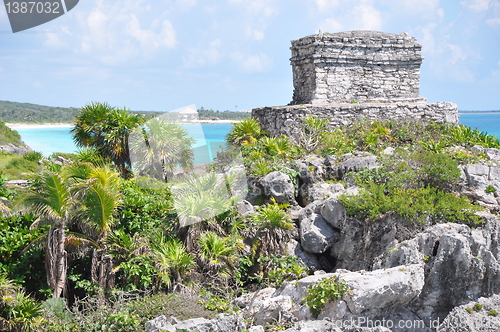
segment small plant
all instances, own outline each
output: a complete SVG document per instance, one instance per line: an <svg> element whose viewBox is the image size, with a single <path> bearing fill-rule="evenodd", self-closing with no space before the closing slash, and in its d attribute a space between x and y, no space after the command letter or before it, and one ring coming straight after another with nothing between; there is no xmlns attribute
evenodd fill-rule
<svg viewBox="0 0 500 332"><path fill-rule="evenodd" d="M430 256L425 256L423 260L424 260L425 264L426 263L430 261Z"/></svg>
<svg viewBox="0 0 500 332"><path fill-rule="evenodd" d="M345 280L341 280L337 277L333 276L335 277L325 278L316 284L309 287L307 291L307 295L302 299L311 310L314 317L317 318L319 314L327 302L332 302L336 301L340 299L344 296L351 293L351 291Z"/></svg>
<svg viewBox="0 0 500 332"><path fill-rule="evenodd" d="M491 194L495 193L497 191L496 188L495 188L491 185L489 185L485 190L486 193Z"/></svg>
<svg viewBox="0 0 500 332"><path fill-rule="evenodd" d="M496 317L498 316L498 312L495 310L490 310L486 313L490 316Z"/></svg>
<svg viewBox="0 0 500 332"><path fill-rule="evenodd" d="M470 315L473 311L474 310L468 307L466 307L465 309Z"/></svg>
<svg viewBox="0 0 500 332"><path fill-rule="evenodd" d="M475 303L473 307L473 310L477 312L481 311L483 307L480 303Z"/></svg>

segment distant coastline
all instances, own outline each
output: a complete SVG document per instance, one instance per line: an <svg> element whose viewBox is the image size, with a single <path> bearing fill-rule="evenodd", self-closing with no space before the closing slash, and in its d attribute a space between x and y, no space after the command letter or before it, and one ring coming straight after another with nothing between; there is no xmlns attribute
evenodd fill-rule
<svg viewBox="0 0 500 332"><path fill-rule="evenodd" d="M28 129L49 128L58 128L73 127L75 123L6 123L7 126L12 129ZM209 124L219 124L226 123L228 124L240 122L242 120L199 120L197 121L187 121L181 123L188 124L196 123Z"/></svg>
<svg viewBox="0 0 500 332"><path fill-rule="evenodd" d="M458 110L459 114L483 114L496 113L500 113L500 110L487 110L489 111L481 110L466 110L462 111Z"/></svg>

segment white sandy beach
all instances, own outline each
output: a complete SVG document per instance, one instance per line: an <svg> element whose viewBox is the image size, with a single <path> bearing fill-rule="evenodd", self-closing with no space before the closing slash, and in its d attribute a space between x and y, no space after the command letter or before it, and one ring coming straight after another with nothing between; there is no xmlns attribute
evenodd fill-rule
<svg viewBox="0 0 500 332"><path fill-rule="evenodd" d="M10 123L6 123L6 127L7 126L12 129L27 129L48 128L59 128L57 127L63 128L67 128L75 126L73 125L75 124L68 123L64 123L44 124L30 124Z"/></svg>

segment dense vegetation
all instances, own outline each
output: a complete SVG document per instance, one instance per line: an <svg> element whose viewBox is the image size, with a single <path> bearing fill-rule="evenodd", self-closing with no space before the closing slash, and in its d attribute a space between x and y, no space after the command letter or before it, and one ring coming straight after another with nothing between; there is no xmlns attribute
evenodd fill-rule
<svg viewBox="0 0 500 332"><path fill-rule="evenodd" d="M5 122L1 121L0 122L0 145L8 144L12 144L16 146L20 146L23 145L23 141L22 143L21 137L17 131L13 130L6 126Z"/></svg>
<svg viewBox="0 0 500 332"><path fill-rule="evenodd" d="M250 117L250 112L246 112L222 111L214 110L210 109L208 110L201 107L201 108L197 110L198 114L200 120L210 120L214 119L223 120L241 120Z"/></svg>
<svg viewBox="0 0 500 332"><path fill-rule="evenodd" d="M6 167L0 185L0 195L13 202L8 208L1 205L0 230L0 330L23 331L142 331L144 322L160 314L173 315L181 319L193 317L213 317L215 313L234 310L231 300L245 292L303 277L310 271L293 256L285 255L284 244L296 235L296 225L287 213L289 207L263 196L255 213L245 217L238 212L231 199L220 199L217 177L212 175L195 177L184 186L160 186L150 189L138 185L139 177L131 167L126 143L133 129L146 120L105 104L91 103L78 112L74 138L84 149L77 154L64 156L71 161L62 163L54 158L43 158L35 153L16 159L16 167L26 166L26 170L16 175L32 180L29 188L8 187L3 181L10 176ZM291 175L298 187L296 160L311 154L328 155L339 162L348 153L377 155L380 167L330 179L361 187L359 196L343 196L342 200L351 215L372 220L382 214L392 213L410 221L432 223L451 221L469 223L480 222L474 213L479 208L456 192L459 165L482 160L486 156L470 151L471 145L500 148L498 138L465 127L447 124L383 121L366 121L341 129L329 130L325 121L307 118L295 137L269 137L252 118L235 124L228 136L229 148L219 155L219 167L223 169L241 152L249 177L260 177L275 169ZM318 294L326 294L325 300L335 300L349 291L340 280L328 280L311 289L304 300L316 313L324 303ZM180 158L174 148L158 143L164 154L157 156L160 167L144 172L161 182L173 176L171 166L181 164L193 156L187 155ZM140 131L148 140L149 147L155 145L154 121ZM211 202L210 208L220 212L210 214L203 202ZM176 128L178 139L185 140L182 128ZM174 202L174 196L183 198L182 204Z"/></svg>
<svg viewBox="0 0 500 332"><path fill-rule="evenodd" d="M22 103L6 101L0 101L0 120L11 123L72 123L78 110L74 108L53 107L27 103Z"/></svg>
<svg viewBox="0 0 500 332"><path fill-rule="evenodd" d="M80 108L53 107L27 103L23 103L7 101L0 101L0 120L9 123L31 123L35 124L52 123L74 123ZM249 117L250 113L246 112L220 111L209 109L208 110L201 107L198 111L199 120L210 120L214 119L227 120L240 120ZM132 113L137 114L149 119L162 113L161 112L147 111L132 111Z"/></svg>

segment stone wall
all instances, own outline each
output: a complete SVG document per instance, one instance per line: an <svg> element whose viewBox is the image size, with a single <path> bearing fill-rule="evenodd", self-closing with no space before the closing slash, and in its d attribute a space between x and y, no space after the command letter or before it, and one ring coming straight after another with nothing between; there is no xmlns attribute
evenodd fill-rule
<svg viewBox="0 0 500 332"><path fill-rule="evenodd" d="M459 119L457 105L449 102L427 103L389 103L385 104L377 103L343 104L313 105L297 105L277 107L267 107L257 108L252 110L252 117L258 119L262 128L266 130L270 135L274 136L283 134L291 137L300 126L303 119L310 115L323 119L328 119L329 123L332 128L345 126L357 121L363 120L390 119L410 120L432 121L441 123L446 122L457 124Z"/></svg>
<svg viewBox="0 0 500 332"><path fill-rule="evenodd" d="M293 72L294 90L292 105L301 104L321 104L337 102L364 101L376 101L380 102L397 101L425 101L419 94L420 66L422 62L421 47L414 38L405 33L397 34L392 34L373 31L350 31L331 34L320 34L309 36L293 41L291 49L292 53L291 63Z"/></svg>

